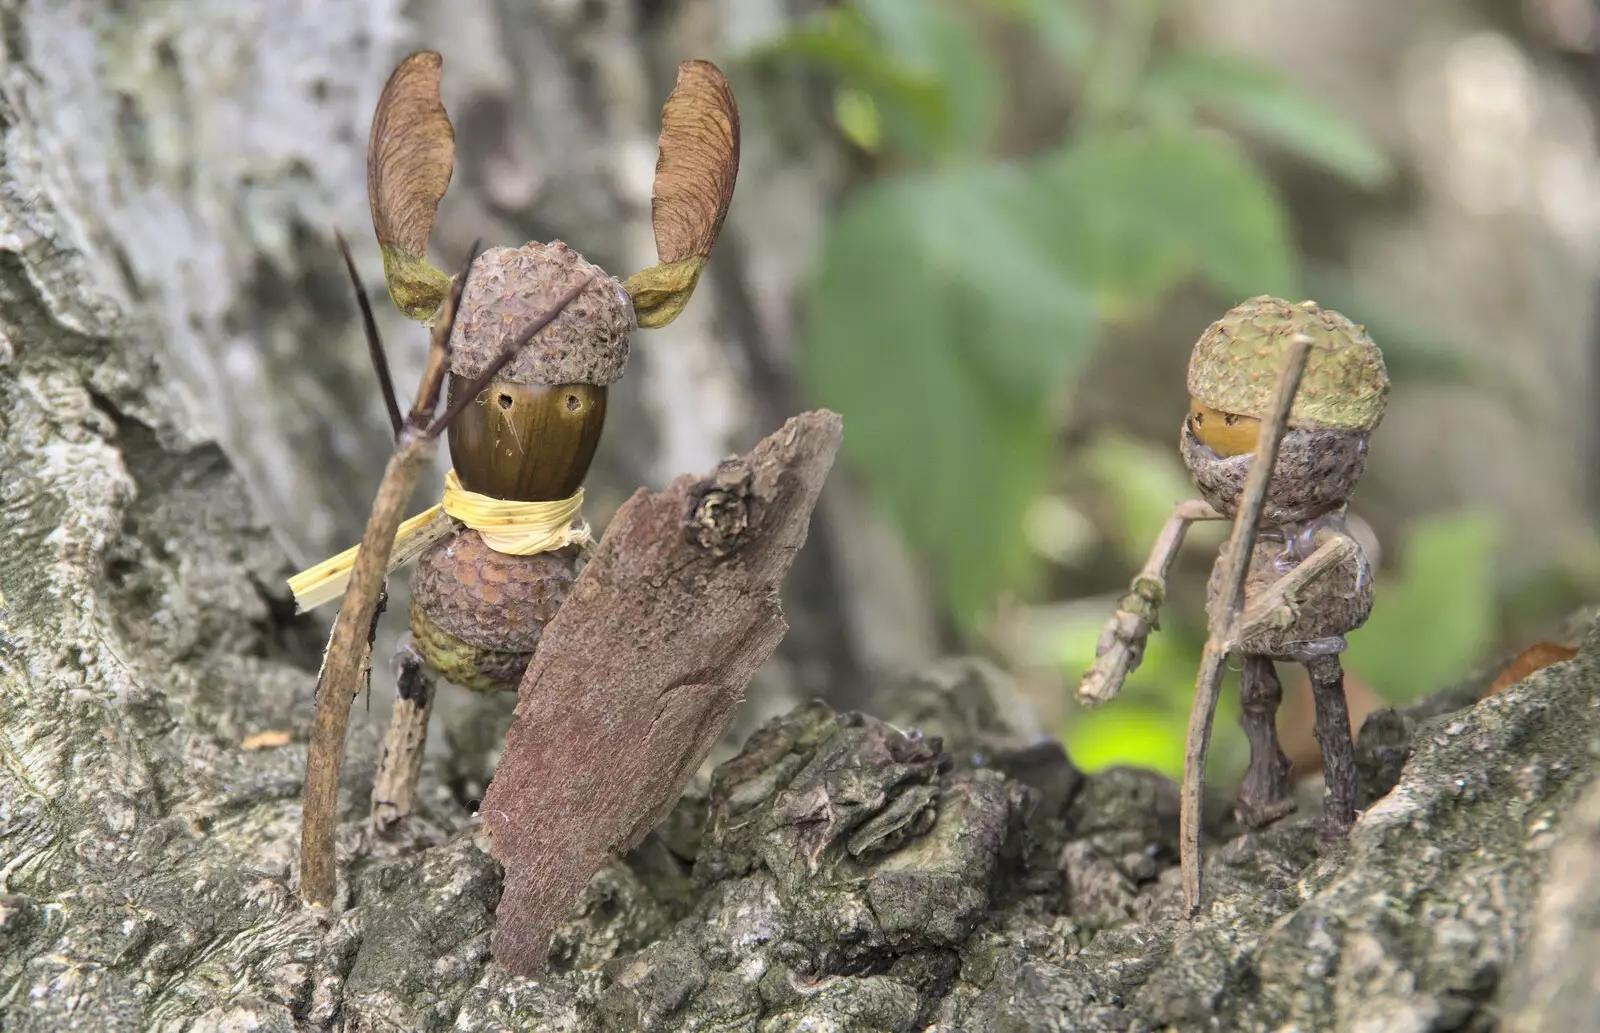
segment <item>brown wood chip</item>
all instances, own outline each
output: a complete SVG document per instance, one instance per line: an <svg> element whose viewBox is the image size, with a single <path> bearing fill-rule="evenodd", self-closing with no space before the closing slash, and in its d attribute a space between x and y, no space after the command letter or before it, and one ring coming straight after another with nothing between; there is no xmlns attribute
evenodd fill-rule
<svg viewBox="0 0 1600 1033"><path fill-rule="evenodd" d="M1560 643L1542 641L1531 646L1518 655L1499 672L1480 698L1487 698L1553 664L1573 659L1580 650Z"/></svg>
<svg viewBox="0 0 1600 1033"><path fill-rule="evenodd" d="M727 460L707 477L681 476L662 492L639 491L619 510L565 605L547 628L520 687L520 701L501 762L480 808L494 853L506 870L492 946L494 957L513 973L532 977L544 969L552 929L567 916L584 884L609 857L629 850L672 809L684 786L723 732L751 677L770 655L786 630L777 591L806 535L810 516L842 437L841 419L821 410L796 417L746 455Z"/></svg>

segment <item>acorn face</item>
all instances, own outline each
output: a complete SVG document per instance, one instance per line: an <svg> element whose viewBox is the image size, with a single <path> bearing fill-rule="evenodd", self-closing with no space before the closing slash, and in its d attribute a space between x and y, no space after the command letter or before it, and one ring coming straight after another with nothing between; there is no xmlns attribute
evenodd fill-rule
<svg viewBox="0 0 1600 1033"><path fill-rule="evenodd" d="M1225 458L1252 452L1258 444L1261 420L1220 411L1197 399L1191 397L1188 424L1197 439L1220 457Z"/></svg>
<svg viewBox="0 0 1600 1033"><path fill-rule="evenodd" d="M1261 429L1260 421L1268 415L1291 340L1301 333L1312 339L1306 367L1292 406L1267 494L1263 520L1270 525L1301 524L1344 506L1364 470L1368 437L1382 419L1390 386L1381 354L1362 328L1309 300L1295 304L1262 295L1236 306L1208 328L1191 352L1188 373L1190 408L1179 441L1184 460L1205 500L1225 515L1235 515Z"/></svg>
<svg viewBox="0 0 1600 1033"><path fill-rule="evenodd" d="M449 454L462 485L466 490L500 499L520 501L553 501L569 498L581 486L591 464L604 424L607 388L586 384L547 386L498 379L490 383L457 417L448 430ZM453 374L448 388L451 402L468 385Z"/></svg>
<svg viewBox="0 0 1600 1033"><path fill-rule="evenodd" d="M1345 505L1365 468L1367 434L1355 431L1291 429L1284 434L1264 504L1263 523L1274 526L1305 523ZM1253 458L1251 451L1222 456L1199 439L1192 416L1184 421L1179 444L1186 465L1204 500L1228 517L1235 516Z"/></svg>

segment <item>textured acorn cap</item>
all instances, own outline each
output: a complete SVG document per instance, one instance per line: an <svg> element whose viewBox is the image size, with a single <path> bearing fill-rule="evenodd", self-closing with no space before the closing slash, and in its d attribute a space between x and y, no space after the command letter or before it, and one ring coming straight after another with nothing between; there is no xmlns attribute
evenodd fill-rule
<svg viewBox="0 0 1600 1033"><path fill-rule="evenodd" d="M621 284L561 241L487 250L474 262L452 335L451 374L470 380L480 375L497 354L584 277L593 277L588 287L502 369L499 376L512 382L551 385L578 383L607 386L621 377L628 357L630 337L635 325L633 305Z"/></svg>
<svg viewBox="0 0 1600 1033"><path fill-rule="evenodd" d="M1362 328L1336 312L1322 309L1312 300L1295 304L1261 295L1235 307L1208 328L1192 350L1188 371L1188 389L1192 397L1222 412L1262 419L1268 417L1276 383L1293 334L1304 332L1313 339L1308 364L1288 420L1291 427L1371 431L1382 419L1390 386L1381 352Z"/></svg>

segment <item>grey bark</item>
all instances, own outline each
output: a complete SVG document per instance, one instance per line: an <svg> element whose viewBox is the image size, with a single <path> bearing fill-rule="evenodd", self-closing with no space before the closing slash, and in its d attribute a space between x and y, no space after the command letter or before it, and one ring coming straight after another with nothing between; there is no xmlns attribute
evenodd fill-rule
<svg viewBox="0 0 1600 1033"><path fill-rule="evenodd" d="M919 681L885 697L885 711L943 731L942 740L815 704L768 725L631 856L600 871L555 939L558 973L536 984L508 977L486 953L501 876L462 809L434 783L402 843L369 843L358 833L377 743L357 736L347 771L347 892L334 914L300 908L290 889L303 744L248 751L249 734L305 727L316 639L294 638L258 586L282 571L282 559L215 445L186 443L136 337L74 331L51 317L40 264L14 252L3 313L9 349L0 383L6 548L0 555L0 719L6 731L0 789L6 899L0 907L6 1029L327 1029L794 1029L915 1030L1149 1029L1215 1021L1223 1028L1488 1028L1523 942L1541 932L1536 905L1551 847L1590 836L1571 806L1596 773L1600 669L1595 635L1582 654L1466 711L1451 705L1415 729L1391 713L1361 743L1375 794L1411 743L1399 785L1362 816L1343 855L1315 862L1313 814L1248 835L1217 828L1208 849L1213 908L1192 927L1177 923L1175 791L1168 781L1131 771L1079 776L1058 748L1012 733L980 670Z"/></svg>

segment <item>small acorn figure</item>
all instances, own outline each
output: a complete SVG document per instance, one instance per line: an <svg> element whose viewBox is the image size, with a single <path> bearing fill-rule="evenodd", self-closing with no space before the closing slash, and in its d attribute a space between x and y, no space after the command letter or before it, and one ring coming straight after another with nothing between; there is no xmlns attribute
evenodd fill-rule
<svg viewBox="0 0 1600 1033"><path fill-rule="evenodd" d="M1269 477L1259 489L1259 517L1242 576L1242 608L1222 649L1241 658L1241 721L1252 755L1234 804L1238 818L1253 827L1267 824L1293 811L1289 762L1280 747L1274 720L1283 695L1274 662L1300 662L1310 675L1315 701L1315 733L1323 757L1326 787L1320 839L1328 843L1344 838L1355 818L1356 769L1339 655L1346 647L1345 635L1365 624L1373 605L1373 576L1359 545L1345 530L1346 505L1365 467L1369 437L1383 416L1390 385L1381 353L1361 326L1310 301L1295 304L1263 295L1241 303L1208 328L1191 351L1187 380L1191 401L1180 435L1180 450L1203 500L1180 502L1146 565L1103 633L1094 664L1078 688L1079 699L1092 706L1114 697L1126 675L1136 668L1164 595L1166 576L1189 522L1204 519L1235 519L1246 505L1246 484L1275 405L1288 408L1272 444L1277 454ZM1222 616L1229 554L1218 557L1207 589L1213 628ZM1303 370L1291 396L1280 396L1282 375L1292 346L1302 349ZM1197 874L1189 906L1198 905ZM1197 751L1203 766L1204 737Z"/></svg>
<svg viewBox="0 0 1600 1033"><path fill-rule="evenodd" d="M739 159L739 115L726 79L710 61L684 61L663 110L651 210L659 263L622 280L613 277L561 241L488 249L454 278L429 264L427 254L434 218L454 168L454 132L440 98L441 55L421 50L400 61L382 91L372 121L367 163L369 203L389 293L396 307L449 343L431 353L426 379L447 381L443 417L452 465L438 506L399 526L387 572L415 559L409 645L401 649L397 700L373 792L373 827L384 832L410 812L432 705L434 673L475 692L515 692L544 631L571 592L590 533L581 516L583 484L603 432L608 387L623 375L634 330L665 326L684 310L722 227L733 194ZM353 549L290 579L301 611L340 597L357 555ZM398 438L402 422L369 312L367 331Z"/></svg>
<svg viewBox="0 0 1600 1033"><path fill-rule="evenodd" d="M455 321L448 397L453 404L466 386L475 382L514 332L569 291L589 283L536 340L520 351L459 414L447 432L453 468L446 493L468 492L506 502L553 503L577 498L599 442L605 419L607 387L622 375L634 322L631 304L623 287L561 242L491 249L478 258ZM412 581L411 629L416 648L434 670L451 682L479 692L514 691L543 631L571 590L585 529L569 529L577 504L565 525L552 528L555 536L530 543L505 542L489 529L463 526L419 555Z"/></svg>

